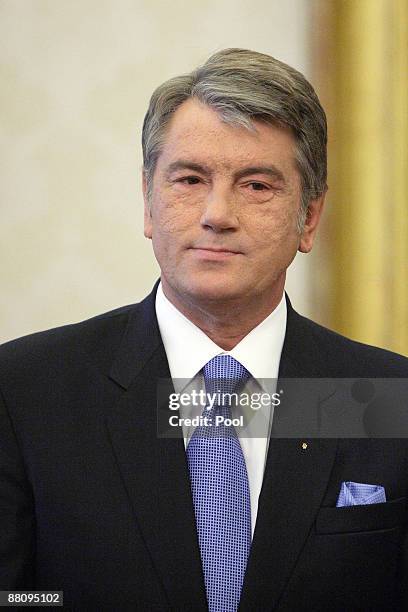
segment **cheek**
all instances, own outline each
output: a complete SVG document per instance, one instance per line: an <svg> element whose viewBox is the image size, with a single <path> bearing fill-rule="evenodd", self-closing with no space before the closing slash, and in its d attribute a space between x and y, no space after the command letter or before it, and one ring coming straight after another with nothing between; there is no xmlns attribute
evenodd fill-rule
<svg viewBox="0 0 408 612"><path fill-rule="evenodd" d="M155 200L152 209L152 215L153 235L176 235L188 231L196 220L200 218L200 208L197 202L188 202L181 196L173 195L170 197L158 196Z"/></svg>
<svg viewBox="0 0 408 612"><path fill-rule="evenodd" d="M298 241L297 224L297 218L293 211L286 206L280 204L269 207L260 208L242 218L243 226L245 226L248 234L252 237L253 241L257 244L260 251L266 250L271 251L282 250L286 248L290 248Z"/></svg>

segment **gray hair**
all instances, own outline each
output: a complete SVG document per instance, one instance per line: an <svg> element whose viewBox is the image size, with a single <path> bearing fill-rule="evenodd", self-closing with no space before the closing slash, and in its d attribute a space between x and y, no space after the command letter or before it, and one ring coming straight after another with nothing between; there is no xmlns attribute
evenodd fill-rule
<svg viewBox="0 0 408 612"><path fill-rule="evenodd" d="M327 127L325 113L312 86L301 73L284 63L268 55L248 50L231 48L219 51L211 56L204 64L188 74L172 78L161 85L154 91L144 120L142 134L143 164L147 185L147 194L150 199L155 168L165 140L166 129L173 114L184 101L193 97L215 110L223 121L229 124L242 126L250 130L254 129L252 120L259 120L275 125L289 127L296 141L295 161L300 175L302 192L298 223L299 232L303 229L310 200L319 197L327 188Z"/></svg>

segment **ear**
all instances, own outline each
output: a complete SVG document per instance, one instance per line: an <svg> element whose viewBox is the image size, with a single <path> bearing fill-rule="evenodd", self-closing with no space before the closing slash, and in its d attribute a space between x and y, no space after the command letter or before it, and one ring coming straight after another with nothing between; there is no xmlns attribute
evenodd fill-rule
<svg viewBox="0 0 408 612"><path fill-rule="evenodd" d="M323 209L327 189L320 197L313 200L310 200L305 223L300 239L298 250L301 252L306 253L310 252L312 248Z"/></svg>
<svg viewBox="0 0 408 612"><path fill-rule="evenodd" d="M144 237L151 239L152 237L152 223L151 208L147 193L147 183L146 174L144 170L142 172L142 185L144 204Z"/></svg>

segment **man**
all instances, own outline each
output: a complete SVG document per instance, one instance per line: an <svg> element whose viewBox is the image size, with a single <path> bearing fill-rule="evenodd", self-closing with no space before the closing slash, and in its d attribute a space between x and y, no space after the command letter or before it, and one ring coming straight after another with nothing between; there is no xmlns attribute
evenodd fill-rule
<svg viewBox="0 0 408 612"><path fill-rule="evenodd" d="M203 377L207 389L234 380L240 387L278 378L402 378L408 375L408 360L393 353L352 342L296 314L284 294L285 274L297 251L311 251L326 193L326 125L324 113L310 84L296 70L266 55L239 49L219 51L193 73L167 81L154 92L143 126L145 227L161 269L161 281L144 301L74 325L22 338L3 346L0 355L1 422L0 431L0 588L7 590L63 590L66 610L208 610L215 611L248 610L404 610L406 499L408 483L407 450L405 440L273 437L270 432L258 439L239 439L231 428L218 437L199 425L172 437L157 437L157 380Z"/></svg>

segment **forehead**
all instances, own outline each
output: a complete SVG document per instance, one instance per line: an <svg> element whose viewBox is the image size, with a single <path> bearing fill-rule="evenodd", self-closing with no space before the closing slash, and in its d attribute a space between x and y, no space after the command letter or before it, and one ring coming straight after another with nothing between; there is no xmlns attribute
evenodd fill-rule
<svg viewBox="0 0 408 612"><path fill-rule="evenodd" d="M289 128L284 128L258 121L253 121L254 130L250 130L242 126L231 125L221 120L217 112L208 106L194 99L189 99L176 110L167 129L163 146L157 165L164 168L179 158L203 163L214 168L233 170L246 165L258 165L268 163L280 167L283 172L288 173L295 171L295 140Z"/></svg>

